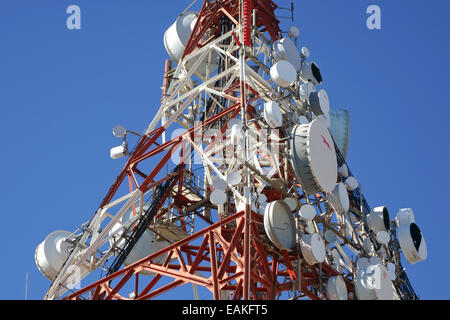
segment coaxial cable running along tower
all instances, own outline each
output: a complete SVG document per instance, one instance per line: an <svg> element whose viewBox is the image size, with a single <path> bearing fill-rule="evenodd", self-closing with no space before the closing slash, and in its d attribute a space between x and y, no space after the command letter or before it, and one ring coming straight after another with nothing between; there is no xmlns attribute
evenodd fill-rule
<svg viewBox="0 0 450 320"><path fill-rule="evenodd" d="M36 263L43 274L52 281L45 299L149 299L157 297L171 299L170 292L183 285L192 285L196 297L198 286L209 290L213 299L275 299L279 298L344 299L417 299L401 264L400 253L412 264L426 258L426 246L411 209L400 209L393 220L385 206L371 209L362 195L360 185L348 168L345 158L348 144L349 119L347 111L330 108L329 96L321 86L323 81L321 71L305 46L297 50L299 31L295 26L283 33L275 13L277 6L272 0L205 0L200 12L184 11L164 34L164 44L170 57L166 62L161 104L153 120L142 135L116 126L113 134L123 139L123 144L111 150L112 158L126 157L126 163L90 221L74 232L57 231L49 235L36 249ZM82 278L84 284L96 270L104 272L100 279L83 288L75 287ZM141 139L133 150L127 151L127 134L137 134Z"/></svg>

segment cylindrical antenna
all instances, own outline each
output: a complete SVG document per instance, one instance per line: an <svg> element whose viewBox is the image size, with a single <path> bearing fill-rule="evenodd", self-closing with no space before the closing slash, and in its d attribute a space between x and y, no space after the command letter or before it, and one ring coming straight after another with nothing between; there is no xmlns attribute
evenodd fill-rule
<svg viewBox="0 0 450 320"><path fill-rule="evenodd" d="M29 299L28 298L28 271L26 274L26 279L25 294L25 300Z"/></svg>

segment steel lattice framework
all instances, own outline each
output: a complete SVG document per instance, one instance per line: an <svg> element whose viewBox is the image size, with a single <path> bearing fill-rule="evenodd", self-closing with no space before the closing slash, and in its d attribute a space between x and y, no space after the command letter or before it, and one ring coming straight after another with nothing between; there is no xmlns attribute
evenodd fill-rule
<svg viewBox="0 0 450 320"><path fill-rule="evenodd" d="M277 98L286 112L298 115L302 114L303 104L296 97L292 88L280 90L271 83L269 72L273 42L282 36L274 11L278 7L270 0L205 0L181 60L174 69L170 60L166 61L162 99L159 110L130 156L91 220L78 235L72 252L47 293L46 299L128 299L123 292L123 288L133 286L134 299L149 299L166 294L176 287L189 284L206 287L215 299L275 299L284 291L294 292L295 298L327 299L322 286L329 277L343 275L349 292L354 292L352 262L346 252L357 252L362 246L361 235L367 232L360 220L366 210L361 203L361 195L351 196L351 209L344 220L326 202L326 194L309 195L303 192L300 184L296 182L287 151L288 130L267 131L261 121L261 103ZM280 250L271 243L264 230L262 216L252 204L252 198L257 192L264 193L270 202L290 195L303 203L314 204L321 212L312 223L316 231L332 230L346 241L335 245L344 261L340 264L327 255L326 262L311 266L306 263L299 249L291 252ZM168 247L119 270L126 255L136 242L139 228L148 228L170 243ZM226 180L226 173L236 169L244 171L242 184L229 187L226 204L218 207L210 202L212 177L216 176ZM67 295L66 283L73 275L71 271L75 265L82 279L97 268L105 268L108 259L117 256L106 276L80 290ZM135 219L123 226L125 230L134 231L134 238L127 239L128 251L118 245L123 239L114 239L114 227L129 209L134 213ZM240 149L227 139L228 122L238 117L245 125L245 142ZM343 232L346 221L350 222L354 237L347 239ZM300 219L296 217L298 229L305 228ZM402 298L405 293L397 287L397 294ZM217 61L217 71L208 69ZM145 203L151 203L150 209L144 211ZM151 276L142 276L143 272L151 272ZM258 145L258 152L250 148ZM262 137L271 144L262 143ZM199 158L196 164L194 154Z"/></svg>

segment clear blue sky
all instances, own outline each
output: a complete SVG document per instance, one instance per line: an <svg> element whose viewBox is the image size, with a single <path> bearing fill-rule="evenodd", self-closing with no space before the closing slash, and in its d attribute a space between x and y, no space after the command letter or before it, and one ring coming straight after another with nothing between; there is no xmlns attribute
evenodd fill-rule
<svg viewBox="0 0 450 320"><path fill-rule="evenodd" d="M29 272L29 299L42 299L50 283L38 271L34 262L34 250L50 231L59 229L72 230L91 218L122 166L124 161L109 159L109 149L120 142L110 134L112 127L118 123L137 131L143 131L159 107L165 51L162 40L164 31L191 1L106 0L0 0L0 127L2 131L0 196L2 217L0 240L2 244L0 299L24 299L25 275ZM399 208L412 207L428 245L429 259L416 265L403 262L413 286L423 299L449 299L449 208L445 203L449 198L449 162L450 114L448 101L450 65L449 60L450 2L446 0L421 1L399 0L324 0L308 1L296 0L296 25L301 29L300 44L308 46L314 59L321 67L332 107L350 109L351 125L348 161L352 170L363 186L363 192L371 206L388 205L392 216ZM369 31L366 26L366 7L377 3L382 9L382 30ZM80 5L82 12L82 29L70 31L66 27L66 8L71 4ZM288 5L288 0L279 0L280 4Z"/></svg>

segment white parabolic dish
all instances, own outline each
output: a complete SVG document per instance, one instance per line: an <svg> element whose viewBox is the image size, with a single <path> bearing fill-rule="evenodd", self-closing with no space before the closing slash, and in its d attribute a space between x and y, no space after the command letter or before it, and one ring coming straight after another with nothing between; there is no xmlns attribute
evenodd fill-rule
<svg viewBox="0 0 450 320"><path fill-rule="evenodd" d="M333 140L330 133L320 120L317 119L308 124L299 125L295 126L292 133L291 150L291 161L296 176L305 191L310 194L321 192L327 193L332 192L336 184L337 176L337 160Z"/></svg>
<svg viewBox="0 0 450 320"><path fill-rule="evenodd" d="M331 277L328 279L327 286L327 295L330 300L347 300L348 298L348 294L347 287L344 280L339 274L338 276Z"/></svg>
<svg viewBox="0 0 450 320"><path fill-rule="evenodd" d="M297 207L298 204L296 199L291 197L288 197L282 200L288 205L288 207L292 210L290 211L294 211Z"/></svg>
<svg viewBox="0 0 450 320"><path fill-rule="evenodd" d="M299 211L299 216L303 219L309 221L313 220L316 215L316 211L315 207L309 204L305 204L303 205L302 205Z"/></svg>
<svg viewBox="0 0 450 320"><path fill-rule="evenodd" d="M327 92L323 89L322 89L318 92L312 92L309 99L310 103L311 110L318 116L323 114L328 115L330 110L330 105L329 98Z"/></svg>
<svg viewBox="0 0 450 320"><path fill-rule="evenodd" d="M218 190L225 191L227 188L227 182L224 180L218 177L215 177L213 181L212 186L214 190Z"/></svg>
<svg viewBox="0 0 450 320"><path fill-rule="evenodd" d="M281 110L279 104L275 101L270 101L265 103L264 108L264 118L265 120L271 128L276 128L282 126L283 122L283 120Z"/></svg>
<svg viewBox="0 0 450 320"><path fill-rule="evenodd" d="M43 275L47 278L52 281L56 278L65 261L69 255L69 246L64 240L71 235L71 232L58 230L53 232L49 234L43 242L38 245L35 252L35 261L38 268Z"/></svg>
<svg viewBox="0 0 450 320"><path fill-rule="evenodd" d="M170 27L166 31L163 38L165 48L171 58L177 63L181 60L186 46L189 40L191 34L195 26L198 15L196 12L191 11L187 11L182 13ZM211 55L211 60L209 64L209 72L214 72L218 66L216 62L217 55L214 51ZM197 70L202 76L206 75L208 61L206 58L200 65ZM189 64L185 67L189 68Z"/></svg>
<svg viewBox="0 0 450 320"><path fill-rule="evenodd" d="M383 206L381 206L373 209L367 216L367 221L368 225L371 229L373 232L377 233L380 231L389 231L390 227L390 220L389 213L387 207Z"/></svg>
<svg viewBox="0 0 450 320"><path fill-rule="evenodd" d="M314 86L311 82L309 82L301 85L300 84L299 91L299 96L302 101L306 101L309 105L309 99L312 93L316 91L316 90Z"/></svg>
<svg viewBox="0 0 450 320"><path fill-rule="evenodd" d="M376 264L371 264L368 266L363 267L359 267L356 275L355 282L355 289L357 296L359 300L393 300L394 294L393 286L388 271L380 262Z"/></svg>
<svg viewBox="0 0 450 320"><path fill-rule="evenodd" d="M288 38L283 38L283 39L276 41L273 46L274 48L274 53L275 57L278 61L285 60L290 62L297 72L301 69L301 59L299 51L293 41Z"/></svg>
<svg viewBox="0 0 450 320"><path fill-rule="evenodd" d="M332 193L328 194L328 199L331 203L334 209L339 213L346 212L349 210L350 206L350 202L347 190L344 183L340 182L335 187Z"/></svg>
<svg viewBox="0 0 450 320"><path fill-rule="evenodd" d="M179 16L176 20L167 30L164 35L164 44L167 51L170 57L177 63L181 58L188 41L193 29L194 25L193 25L197 19L197 12L187 11Z"/></svg>
<svg viewBox="0 0 450 320"><path fill-rule="evenodd" d="M399 227L398 233L398 237L401 249L407 260L412 264L419 262L427 258L427 247L422 233L419 228L415 223L410 223L412 224L403 225Z"/></svg>
<svg viewBox="0 0 450 320"><path fill-rule="evenodd" d="M271 79L275 82L275 84L281 87L286 88L290 86L292 82L296 80L297 73L293 65L287 61L281 60L271 67L270 72Z"/></svg>
<svg viewBox="0 0 450 320"><path fill-rule="evenodd" d="M340 175L344 178L348 177L349 174L347 165L345 164L343 164L343 165L339 167L338 171L339 175Z"/></svg>
<svg viewBox="0 0 450 320"><path fill-rule="evenodd" d="M384 231L379 231L376 235L377 242L378 242L383 245L388 244L390 240L390 236L389 236L388 232Z"/></svg>
<svg viewBox="0 0 450 320"><path fill-rule="evenodd" d="M221 190L215 190L211 193L210 198L210 200L213 204L218 205L222 205L226 202L227 198L225 192Z"/></svg>
<svg viewBox="0 0 450 320"><path fill-rule="evenodd" d="M233 171L229 173L226 178L227 178L227 182L232 185L236 185L240 183L242 179L242 177L239 171Z"/></svg>
<svg viewBox="0 0 450 320"><path fill-rule="evenodd" d="M301 239L301 249L303 256L308 264L313 265L318 263L322 263L325 259L325 245L323 240L318 233L312 233L314 234L303 235Z"/></svg>
<svg viewBox="0 0 450 320"><path fill-rule="evenodd" d="M345 180L345 184L348 190L351 191L352 191L358 188L359 184L357 180L352 176L350 176Z"/></svg>
<svg viewBox="0 0 450 320"><path fill-rule="evenodd" d="M288 35L293 38L297 38L300 34L300 30L295 26L291 26L288 31Z"/></svg>
<svg viewBox="0 0 450 320"><path fill-rule="evenodd" d="M124 136L126 132L126 128L121 125L116 125L113 129L113 135L118 138L120 138L124 137Z"/></svg>
<svg viewBox="0 0 450 320"><path fill-rule="evenodd" d="M295 226L295 222L291 212L288 206L282 200L278 200L270 203L266 206L264 214L264 226L266 233L269 238L279 249L291 251L295 244L296 235Z"/></svg>
<svg viewBox="0 0 450 320"><path fill-rule="evenodd" d="M404 209L400 209L397 213L396 220L398 226L400 227L400 226L412 223L415 223L415 219L413 210L410 208L402 208Z"/></svg>

